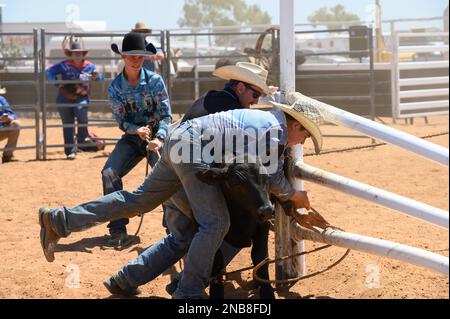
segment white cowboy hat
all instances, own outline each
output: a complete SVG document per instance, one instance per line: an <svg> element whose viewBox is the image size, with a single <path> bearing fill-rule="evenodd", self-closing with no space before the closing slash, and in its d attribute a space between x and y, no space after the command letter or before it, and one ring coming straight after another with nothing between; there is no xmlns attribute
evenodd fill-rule
<svg viewBox="0 0 450 319"><path fill-rule="evenodd" d="M7 92L6 88L0 86L0 94L6 94Z"/></svg>
<svg viewBox="0 0 450 319"><path fill-rule="evenodd" d="M221 67L217 69L212 73L213 75L226 80L236 80L244 82L255 86L261 89L265 95L269 94L269 89L266 83L267 79L268 71L262 67L256 64L247 62L239 62L234 65L229 65Z"/></svg>
<svg viewBox="0 0 450 319"><path fill-rule="evenodd" d="M153 32L152 31L151 27L147 26L145 23L140 21L135 24L135 27L130 31L136 32L149 33Z"/></svg>
<svg viewBox="0 0 450 319"><path fill-rule="evenodd" d="M287 95L286 99L290 105L273 102L269 102L279 108L284 112L288 114L300 123L310 134L314 144L316 154L320 153L322 146L322 135L319 126L323 121L323 117L320 112L318 108L311 102L315 100L310 99L299 93L295 92Z"/></svg>

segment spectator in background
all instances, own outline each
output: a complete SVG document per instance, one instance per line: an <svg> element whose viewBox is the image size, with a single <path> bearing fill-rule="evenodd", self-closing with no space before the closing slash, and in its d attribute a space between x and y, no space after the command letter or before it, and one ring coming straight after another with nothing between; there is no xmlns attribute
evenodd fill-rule
<svg viewBox="0 0 450 319"><path fill-rule="evenodd" d="M102 80L103 76L96 69L95 65L84 58L89 50L82 48L80 42L72 42L69 49L65 49L65 54L70 58L48 68L46 71L49 80L57 80L58 74L62 80L70 80L74 81L79 80L83 81L82 83L72 84L57 84L58 92L56 100L56 104L78 104L75 106L58 106L58 111L61 117L63 125L75 125L75 117L78 124L86 125L85 127L78 127L77 136L77 144L86 144L83 146L79 145L81 150L91 150L97 148L90 145L92 141L89 136L87 125L88 124L88 108L90 88L89 80ZM63 147L68 160L74 160L78 149L75 145L75 127L63 127L64 143L71 145Z"/></svg>
<svg viewBox="0 0 450 319"><path fill-rule="evenodd" d="M165 58L165 56L161 48L157 48L157 50L156 54L149 56L148 56L144 59L144 63L143 67L146 69L156 73L161 74L160 69L160 65L161 61ZM148 26L146 26L144 22L137 22L134 28L130 31L144 34L144 36L146 36L152 33L152 29Z"/></svg>
<svg viewBox="0 0 450 319"><path fill-rule="evenodd" d="M6 142L5 148L13 148L17 146L17 143L20 132L20 123L17 119L17 116L9 106L9 104L5 98L1 95L6 94L6 89L1 87L0 86L0 141L7 139L7 144ZM2 158L2 163L5 163L15 161L13 154L13 150L4 150Z"/></svg>

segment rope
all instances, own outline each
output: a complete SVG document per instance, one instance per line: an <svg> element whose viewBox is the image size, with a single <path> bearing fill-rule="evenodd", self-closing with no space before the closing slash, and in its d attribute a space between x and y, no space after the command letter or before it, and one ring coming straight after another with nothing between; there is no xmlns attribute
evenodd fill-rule
<svg viewBox="0 0 450 319"><path fill-rule="evenodd" d="M312 250L278 258L273 260L268 257L255 266L250 266L229 272L225 272L221 274L227 281L229 275L253 269L253 277L258 282L272 284L270 283L281 284L294 283L320 274L331 269L340 263L346 258L350 251L348 248L345 253L334 263L324 269L307 275L281 280L269 280L258 277L257 271L262 267L267 264L288 260L296 257L313 253L333 246L328 244L319 247ZM325 230L329 228L335 229L343 231L343 229L330 225L315 209L311 207L311 211L306 215L302 215L295 213L295 210L287 215L293 218L297 224L317 232L319 231L314 227L319 227Z"/></svg>
<svg viewBox="0 0 450 319"><path fill-rule="evenodd" d="M146 156L146 167L144 181L148 175L149 167L149 152L147 149ZM138 236L139 233L143 222L144 216L146 214L141 214L141 216L139 224L137 229L134 235L135 237Z"/></svg>
<svg viewBox="0 0 450 319"><path fill-rule="evenodd" d="M144 180L148 176L149 166L150 165L149 161L149 157L150 151L147 150L146 157L146 170ZM142 225L144 217L145 214L141 214L141 217L139 225L134 235L135 237L138 235ZM162 158L159 152L160 151L156 151L157 156L158 154L158 159Z"/></svg>
<svg viewBox="0 0 450 319"><path fill-rule="evenodd" d="M292 255L279 258L272 260L268 258L259 263L253 270L253 275L256 280L263 283L271 283L280 284L295 283L301 280L303 280L320 274L331 269L340 263L346 258L350 251L348 248L343 255L335 262L329 266L322 270L320 270L310 274L293 278L281 280L269 280L260 278L257 274L258 269L267 264L274 263L279 261L283 261L289 259L299 256L319 251L320 250L331 247L331 245L325 245L312 250L307 252L303 252Z"/></svg>
<svg viewBox="0 0 450 319"><path fill-rule="evenodd" d="M363 149L368 148L372 148L380 146L387 145L387 143L383 142L381 143L369 144L360 146L356 146L347 148L338 149L326 151L323 151L320 153L321 155L333 153L338 153L348 151ZM444 132L427 135L421 137L419 138L425 139L444 135L448 135L450 133L448 131ZM306 153L308 154L304 154L304 157L316 155L315 153Z"/></svg>

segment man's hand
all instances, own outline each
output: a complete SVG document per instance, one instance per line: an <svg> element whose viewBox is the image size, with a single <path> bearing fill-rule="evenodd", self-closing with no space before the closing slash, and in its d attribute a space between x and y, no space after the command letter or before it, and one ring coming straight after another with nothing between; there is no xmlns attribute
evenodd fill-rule
<svg viewBox="0 0 450 319"><path fill-rule="evenodd" d="M294 205L294 209L305 208L308 210L310 209L310 205L308 197L306 191L296 191L293 195L289 200L292 201L293 205Z"/></svg>
<svg viewBox="0 0 450 319"><path fill-rule="evenodd" d="M91 80L98 80L99 78L99 73L97 71L93 71L91 75L90 76Z"/></svg>
<svg viewBox="0 0 450 319"><path fill-rule="evenodd" d="M151 129L147 127L140 127L136 130L136 134L143 140L147 140L150 139L151 133Z"/></svg>
<svg viewBox="0 0 450 319"><path fill-rule="evenodd" d="M154 151L156 152L162 147L163 143L160 139L156 138L155 139L146 141L148 142L147 147L147 151Z"/></svg>
<svg viewBox="0 0 450 319"><path fill-rule="evenodd" d="M4 115L0 116L0 122L8 124L12 121L10 117L6 114L2 114Z"/></svg>

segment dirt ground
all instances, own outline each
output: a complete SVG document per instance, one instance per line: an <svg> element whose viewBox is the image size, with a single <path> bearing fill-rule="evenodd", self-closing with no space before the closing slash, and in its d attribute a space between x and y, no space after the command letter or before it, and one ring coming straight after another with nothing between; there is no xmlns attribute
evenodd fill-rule
<svg viewBox="0 0 450 319"><path fill-rule="evenodd" d="M0 165L0 221L3 226L0 235L0 298L106 298L111 297L101 283L123 265L137 256L139 252L163 236L164 232L161 226L162 212L158 209L146 215L140 232L141 243L121 251L105 248L106 225L100 225L84 232L75 233L59 242L55 263L46 262L39 243L39 229L37 213L39 207L72 206L98 197L102 194L101 169L113 147L108 145L104 151L93 153L80 153L75 161L66 160L62 149L48 149L48 161L35 161L35 150L16 151L17 162ZM287 291L277 291L277 298L396 298L449 298L449 282L448 277L420 267L378 256L352 251L339 265L324 273L299 282ZM447 167L393 146L383 146L374 148L306 157L305 162L322 169L378 187L448 211L449 201L449 172ZM449 242L448 231L414 218L313 183L306 182L305 186L313 206L333 225L352 232L410 245L448 256ZM424 119L416 119L414 125L407 125L402 121L395 125L387 118L380 119L388 125L417 136L449 131L449 116L429 117L429 124L425 124ZM226 297L231 298L256 298L250 282L251 272L245 271L226 283ZM310 273L328 267L346 251L342 248L334 247L307 257L307 268ZM169 271L143 287L141 298L170 298L164 289L173 273ZM325 137L324 150L369 144L371 139ZM124 188L130 190L139 185L145 176L145 165L142 161L124 180ZM233 270L250 265L249 249L245 249L239 254L227 270ZM19 146L33 145L35 137L33 130L28 129L21 132ZM96 133L104 137L120 137L119 128L94 128ZM356 134L347 129L329 125L322 126L324 134ZM56 128L49 131L48 140L54 144L62 143L62 132ZM448 134L428 139L432 142L448 148ZM128 227L129 233L135 233L140 219L135 217ZM305 146L305 154L313 150L309 140ZM272 232L270 255L274 255L274 237ZM33 125L32 119L22 119L24 125ZM321 245L307 242L307 250ZM274 278L273 263L270 272ZM52 124L60 122L52 119Z"/></svg>

